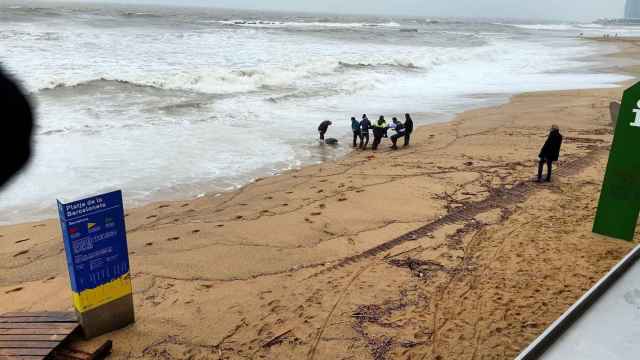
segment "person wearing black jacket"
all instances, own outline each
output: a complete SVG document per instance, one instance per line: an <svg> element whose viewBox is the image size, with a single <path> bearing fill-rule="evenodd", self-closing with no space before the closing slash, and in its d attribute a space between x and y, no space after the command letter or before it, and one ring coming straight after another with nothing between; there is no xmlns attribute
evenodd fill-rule
<svg viewBox="0 0 640 360"><path fill-rule="evenodd" d="M409 113L405 114L405 121L404 125L405 131L404 143L404 147L408 146L410 141L410 136L413 130L414 125L411 117Z"/></svg>
<svg viewBox="0 0 640 360"><path fill-rule="evenodd" d="M559 157L559 154L563 139L563 137L560 133L557 125L553 125L548 136L548 137L539 154L538 178L537 181L542 183L542 175L545 162L547 166L547 176L545 180L547 182L551 182L552 169L552 165L554 161L558 161Z"/></svg>
<svg viewBox="0 0 640 360"><path fill-rule="evenodd" d="M320 140L324 141L325 140L324 137L330 125L331 127L332 123L332 122L328 120L321 122L318 128L320 139Z"/></svg>
<svg viewBox="0 0 640 360"><path fill-rule="evenodd" d="M360 123L361 136L360 137L360 149L365 150L368 145L369 141L369 130L371 127L371 123L366 115L363 115L363 119Z"/></svg>

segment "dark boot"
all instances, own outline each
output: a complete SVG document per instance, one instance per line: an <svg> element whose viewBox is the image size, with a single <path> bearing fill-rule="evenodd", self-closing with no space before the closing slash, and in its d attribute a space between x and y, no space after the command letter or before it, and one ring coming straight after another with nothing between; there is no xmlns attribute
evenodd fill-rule
<svg viewBox="0 0 640 360"><path fill-rule="evenodd" d="M538 171L537 182L542 182L542 177L543 169L545 161L542 159L541 158L539 162Z"/></svg>

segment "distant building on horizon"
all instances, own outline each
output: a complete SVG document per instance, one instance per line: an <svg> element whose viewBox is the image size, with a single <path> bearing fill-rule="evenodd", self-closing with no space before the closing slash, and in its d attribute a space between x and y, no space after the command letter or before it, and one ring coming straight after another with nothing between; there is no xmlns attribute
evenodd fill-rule
<svg viewBox="0 0 640 360"><path fill-rule="evenodd" d="M628 19L640 19L640 0L626 0L625 14L625 18Z"/></svg>

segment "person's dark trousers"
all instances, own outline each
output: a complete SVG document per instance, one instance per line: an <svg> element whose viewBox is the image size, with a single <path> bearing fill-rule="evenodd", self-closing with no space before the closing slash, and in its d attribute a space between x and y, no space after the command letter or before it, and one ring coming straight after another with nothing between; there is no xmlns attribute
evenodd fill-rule
<svg viewBox="0 0 640 360"><path fill-rule="evenodd" d="M404 137L404 146L408 146L410 142L410 137L411 133L409 132L407 132Z"/></svg>
<svg viewBox="0 0 640 360"><path fill-rule="evenodd" d="M320 136L320 140L324 140L324 136L326 132L327 131L319 131Z"/></svg>
<svg viewBox="0 0 640 360"><path fill-rule="evenodd" d="M365 149L366 149L369 143L369 134L367 131L366 133L362 133L360 137L360 148L364 150Z"/></svg>
<svg viewBox="0 0 640 360"><path fill-rule="evenodd" d="M392 142L392 148L395 149L397 148L397 141L401 136L405 136L400 134L395 134L390 137L390 138Z"/></svg>
<svg viewBox="0 0 640 360"><path fill-rule="evenodd" d="M549 159L540 159L539 163L538 172L538 181L542 181L542 178L543 168L546 162L547 168L547 176L545 181L550 182L551 180L552 171L552 167L553 161Z"/></svg>
<svg viewBox="0 0 640 360"><path fill-rule="evenodd" d="M377 150L378 147L381 141L382 137L381 135L375 135L374 133L374 138L372 144L372 150Z"/></svg>
<svg viewBox="0 0 640 360"><path fill-rule="evenodd" d="M360 131L353 131L353 147L355 148L357 145L357 140L360 139L360 144L362 141L362 139Z"/></svg>

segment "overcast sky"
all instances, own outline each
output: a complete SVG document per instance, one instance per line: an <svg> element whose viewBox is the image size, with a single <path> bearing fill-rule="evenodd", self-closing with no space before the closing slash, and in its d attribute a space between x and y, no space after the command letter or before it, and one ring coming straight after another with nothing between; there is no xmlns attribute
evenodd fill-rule
<svg viewBox="0 0 640 360"><path fill-rule="evenodd" d="M101 0L110 2L129 3L153 3L177 5L185 4L232 8L261 9L320 12L365 14L394 15L444 16L527 18L561 20L593 20L601 18L618 18L624 16L624 0L182 0Z"/></svg>

